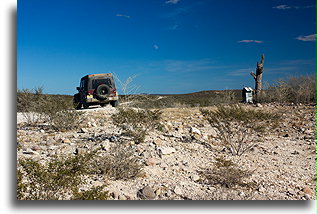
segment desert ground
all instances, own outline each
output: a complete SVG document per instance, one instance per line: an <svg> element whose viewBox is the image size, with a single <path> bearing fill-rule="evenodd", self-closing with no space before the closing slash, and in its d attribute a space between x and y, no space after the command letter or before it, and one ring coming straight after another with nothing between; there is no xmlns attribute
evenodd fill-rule
<svg viewBox="0 0 317 214"><path fill-rule="evenodd" d="M254 143L253 147L242 155L232 155L227 148L215 140L218 133L205 119L198 107L175 108L161 109L162 113L160 122L163 126L163 130L151 130L146 136L144 142L138 143L131 138L123 135L122 127L113 124L111 116L117 113L119 109L108 106L104 107L94 107L84 110L80 110L85 116L86 127L70 131L57 132L45 128L46 125L34 127L26 126L24 117L22 113L17 113L17 160L28 158L44 164L54 157L64 155L74 156L101 148L105 155L114 145L121 144L130 148L138 158L142 167L142 175L131 179L110 179L104 174L98 174L85 178L86 184L79 187L82 191L105 184L104 190L109 192L110 199L117 200L255 200L315 200L316 167L315 124L315 106L309 105L297 105L265 104L259 105L243 104L243 108L277 113L281 115L277 127L259 136L262 140ZM207 182L203 172L207 169L213 170L217 159L229 160L242 170L246 170L251 174L243 179L243 184L224 185L214 182ZM216 107L204 107L209 110ZM223 176L231 176L224 172Z"/></svg>

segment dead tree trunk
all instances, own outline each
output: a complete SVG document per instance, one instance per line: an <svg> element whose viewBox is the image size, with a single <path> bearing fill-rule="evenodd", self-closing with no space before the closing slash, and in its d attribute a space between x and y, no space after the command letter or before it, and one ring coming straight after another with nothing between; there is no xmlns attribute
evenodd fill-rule
<svg viewBox="0 0 317 214"><path fill-rule="evenodd" d="M257 64L256 73L250 72L252 73L250 73L253 78L254 78L255 82L255 97L257 100L260 93L261 93L262 87L262 74L264 70L263 63L264 65L264 54L262 54L261 60L259 64L257 61Z"/></svg>

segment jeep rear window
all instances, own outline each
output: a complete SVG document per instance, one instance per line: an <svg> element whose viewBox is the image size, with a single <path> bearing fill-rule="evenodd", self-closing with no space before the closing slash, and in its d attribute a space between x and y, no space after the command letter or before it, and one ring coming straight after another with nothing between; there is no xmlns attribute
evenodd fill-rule
<svg viewBox="0 0 317 214"><path fill-rule="evenodd" d="M111 79L107 78L105 79L96 79L92 80L92 88L95 89L100 85L103 84L105 84L111 87L112 86L112 82Z"/></svg>

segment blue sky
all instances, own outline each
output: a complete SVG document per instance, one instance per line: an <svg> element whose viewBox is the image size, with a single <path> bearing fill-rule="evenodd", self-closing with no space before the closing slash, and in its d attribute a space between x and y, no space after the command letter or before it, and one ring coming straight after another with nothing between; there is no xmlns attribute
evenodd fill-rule
<svg viewBox="0 0 317 214"><path fill-rule="evenodd" d="M265 54L263 81L269 83L279 78L295 75L304 75L315 74L316 41L316 32L315 1L309 0L189 0L19 0L17 13L18 19L17 27L18 77L17 83L19 89L43 86L45 93L56 94L74 94L82 76L94 73L114 73L124 82L128 77L136 75L132 85L139 87L137 93L187 93L205 90L240 89L245 86L254 87L254 80L249 73L255 70L257 61L261 60L261 53Z"/></svg>

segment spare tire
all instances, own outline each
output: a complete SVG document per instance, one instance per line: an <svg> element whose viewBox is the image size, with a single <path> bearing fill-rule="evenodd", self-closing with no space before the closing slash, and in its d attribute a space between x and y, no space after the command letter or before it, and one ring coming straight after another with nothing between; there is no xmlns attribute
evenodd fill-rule
<svg viewBox="0 0 317 214"><path fill-rule="evenodd" d="M110 90L109 86L105 85L106 84L102 84L98 86L95 91L96 98L99 100L104 100L108 98L106 97L110 94Z"/></svg>

